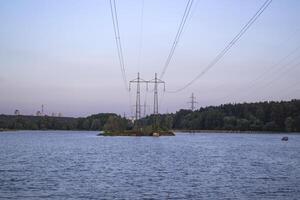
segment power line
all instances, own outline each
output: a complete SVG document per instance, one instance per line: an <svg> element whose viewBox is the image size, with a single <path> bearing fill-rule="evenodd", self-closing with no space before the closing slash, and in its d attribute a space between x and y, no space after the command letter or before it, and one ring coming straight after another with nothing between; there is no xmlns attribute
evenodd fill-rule
<svg viewBox="0 0 300 200"><path fill-rule="evenodd" d="M294 64L295 61L300 58L300 56L297 56L297 57L291 60L287 63L285 65L279 66L282 68L279 68L279 73L276 74L278 75L264 84L265 85L260 86L260 89L265 88L267 88L275 81L282 78L284 74L295 67L299 66L300 62ZM248 87L250 88L246 90L247 93L243 97L248 97L253 91L255 85L251 85L251 87ZM252 88L252 92L251 90ZM240 98L242 99L244 98Z"/></svg>
<svg viewBox="0 0 300 200"><path fill-rule="evenodd" d="M280 70L285 67L289 65L289 64L293 62L297 59L299 58L297 57L295 58L289 61L289 62L282 66L282 62L286 61L286 60L300 50L300 46L296 47L298 48L293 49L290 53L283 57L280 61L273 65L269 68L264 71L264 73L260 74L261 75L257 77L257 78L253 80L251 84L248 88L249 90L249 88L253 88L257 82L258 81L265 77L264 76L265 74L269 74L270 72L270 70L276 69L276 68ZM276 67L281 67L279 68Z"/></svg>
<svg viewBox="0 0 300 200"><path fill-rule="evenodd" d="M138 61L137 65L138 71L140 71L141 59L142 55L143 39L143 28L144 12L144 0L142 0L141 10L141 14L140 29L140 36L139 36L140 38L139 42L138 57Z"/></svg>
<svg viewBox="0 0 300 200"><path fill-rule="evenodd" d="M248 83L252 85L246 89L250 89L248 88L251 87L259 80L265 77L263 76L266 74L267 74L275 68L279 66L280 64L281 63L286 60L295 53L300 50L300 45L298 46L290 52L280 59L280 60L273 64L268 67L266 67L263 73L259 74L256 78L252 80L253 81ZM300 30L300 28L297 28L287 37L279 43L279 45L275 48L280 49L282 49L285 44L293 38L298 35L298 33ZM213 88L209 91L206 91L206 93L209 92L215 92L215 90L222 89L224 85L224 84L220 85L219 85ZM236 92L232 91L229 95L223 96L225 97L220 98L220 100L229 97L230 97ZM244 87L241 88L244 92Z"/></svg>
<svg viewBox="0 0 300 200"><path fill-rule="evenodd" d="M300 50L300 45L299 45L287 54L284 56L274 64L270 65L269 67L265 68L265 70L254 79L250 82L246 89L243 87L239 88L239 89L232 92L231 93L217 99L220 100L226 99L229 97L235 96L234 94L238 91L245 93L247 93L251 90L254 89L258 82L264 78L265 78L265 75L269 75L273 70L274 73L274 70L279 71L288 66L292 63L299 58L299 56L291 60L283 65L283 63L289 59L289 58ZM239 94L238 96L240 96Z"/></svg>
<svg viewBox="0 0 300 200"><path fill-rule="evenodd" d="M290 92L293 92L293 94L300 94L300 93L295 93L295 91L299 91L299 87L298 89L294 88L297 86L300 86L300 81L298 80L291 85L288 85L290 86L284 88L279 91L278 90L278 94L283 94L282 97L286 97Z"/></svg>
<svg viewBox="0 0 300 200"><path fill-rule="evenodd" d="M127 86L127 81L125 67L123 53L121 42L119 27L117 11L117 9L116 5L115 0L110 0L110 4L111 14L113 24L114 32L116 43L118 54L119 62L122 75L123 81L124 81L124 85L127 91L130 89Z"/></svg>
<svg viewBox="0 0 300 200"><path fill-rule="evenodd" d="M204 69L204 70L199 73L196 77L182 87L176 90L172 91L168 91L168 92L173 93L179 92L185 89L191 85L195 82L201 77L209 70L217 64L231 48L246 32L259 17L266 9L266 8L271 4L272 0L266 0L262 6L259 9L252 17L242 28L239 32L225 47Z"/></svg>
<svg viewBox="0 0 300 200"><path fill-rule="evenodd" d="M271 86L271 85L273 82L283 78L284 73L285 74L295 67L299 67L300 63L299 61L298 63L297 63L293 65L287 65L283 68L281 69L284 69L280 74L266 83L263 87L266 88L270 86Z"/></svg>
<svg viewBox="0 0 300 200"><path fill-rule="evenodd" d="M174 40L168 56L161 74L160 73L160 77L161 79L164 75L168 67L173 56L178 43L181 36L182 32L184 28L188 17L193 3L193 0L188 0L185 10L183 15L179 26Z"/></svg>
<svg viewBox="0 0 300 200"><path fill-rule="evenodd" d="M112 20L115 38L117 49L118 56L122 77L124 83L125 89L128 94L129 112L131 112L131 98L128 86L127 85L127 79L126 74L125 65L121 40L119 26L117 11L117 8L115 0L110 0L110 7Z"/></svg>
<svg viewBox="0 0 300 200"><path fill-rule="evenodd" d="M277 80L282 78L285 73L292 69L294 68L292 67L298 67L300 63L300 62L299 62L295 64L293 64L298 58L299 60L299 56L289 62L282 66L281 67L279 73L277 73L277 76L276 76L272 79L265 83L264 85L260 86L260 89L264 88L268 88L274 81L278 81ZM251 85L250 89L254 88L255 85ZM246 94L245 96L250 96L248 95L252 93L251 92L251 89L250 91L250 93ZM249 91L249 89L248 91L247 89L248 93ZM253 90L252 91L253 93Z"/></svg>

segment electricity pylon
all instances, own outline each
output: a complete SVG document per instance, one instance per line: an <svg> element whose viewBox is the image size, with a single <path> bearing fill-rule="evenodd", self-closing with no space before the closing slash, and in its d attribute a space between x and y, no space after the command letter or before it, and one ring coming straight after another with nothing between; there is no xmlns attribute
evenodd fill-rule
<svg viewBox="0 0 300 200"><path fill-rule="evenodd" d="M193 92L190 98L191 98L191 101L187 103L191 104L191 108L190 108L193 112L195 109L195 104L199 103L198 102L194 100L196 99L194 95L194 94Z"/></svg>
<svg viewBox="0 0 300 200"><path fill-rule="evenodd" d="M163 84L164 86L164 92L165 90L165 82L157 78L157 73L155 73L155 78L147 82L149 83L153 83L154 85L154 99L153 112L155 119L155 129L158 129L158 112L159 114L158 110L158 106L159 108L158 103L159 103L158 100L158 86L159 84Z"/></svg>
<svg viewBox="0 0 300 200"><path fill-rule="evenodd" d="M142 83L146 83L146 85L148 81L145 80L140 78L140 74L138 72L137 77L137 78L130 81L129 84L129 90L131 90L131 85L132 83L136 83L137 85L136 95L135 116L135 120L139 120L141 117L141 112L140 95L140 84Z"/></svg>
<svg viewBox="0 0 300 200"><path fill-rule="evenodd" d="M44 105L42 103L41 110L41 115L44 116Z"/></svg>
<svg viewBox="0 0 300 200"><path fill-rule="evenodd" d="M155 73L155 78L147 82L149 83L153 83L154 85L154 103L153 114L156 115L158 114L158 84L164 84L164 92L165 90L165 82L157 78L157 73Z"/></svg>

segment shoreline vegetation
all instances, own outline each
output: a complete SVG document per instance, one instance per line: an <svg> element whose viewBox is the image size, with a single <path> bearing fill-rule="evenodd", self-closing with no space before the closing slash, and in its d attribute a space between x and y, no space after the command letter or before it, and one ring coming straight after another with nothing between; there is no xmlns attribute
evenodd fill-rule
<svg viewBox="0 0 300 200"><path fill-rule="evenodd" d="M197 134L206 133L229 133L236 134L234 133L253 134L300 134L300 132L296 132L278 131L277 132L273 131L247 131L223 130L180 130L176 129L178 130L163 131L165 132L158 131L159 134L160 132L160 136L164 136L168 135L172 136L177 134L175 133L193 133ZM106 132L102 131L96 135L101 136L153 136L154 132L145 134L138 132L134 131L132 132L128 131L122 132ZM8 132L29 131L95 131L93 130L80 130L76 129L72 130L67 130L47 129L36 130L25 129L27 130L21 129L20 130L14 129L1 129L0 127L0 133L3 132Z"/></svg>
<svg viewBox="0 0 300 200"><path fill-rule="evenodd" d="M98 134L98 136L156 136L154 137L163 136L175 136L174 132L172 131L159 131L147 132L131 130L126 130L128 131L105 131L102 133Z"/></svg>
<svg viewBox="0 0 300 200"><path fill-rule="evenodd" d="M0 132L4 132L13 131L17 131L19 130L11 129L6 129L0 128Z"/></svg>
<svg viewBox="0 0 300 200"><path fill-rule="evenodd" d="M241 133L246 134L284 134L300 134L300 132L296 132L280 131L253 131L247 130L243 131L229 130L173 130L176 134L176 132L187 133L194 133L198 134L205 133L228 133L237 134Z"/></svg>
<svg viewBox="0 0 300 200"><path fill-rule="evenodd" d="M102 113L96 114L86 117L81 117L77 118L71 117L33 116L17 115L0 115L0 132L6 131L23 130L51 130L106 131L108 135L138 135L145 136L160 132L163 135L171 130L194 133L199 132L238 133L249 133L253 132L260 133L300 133L300 100L292 100L290 101L282 101L278 102L270 101L254 103L225 104L218 106L208 106L194 111L182 109L175 113L154 115L149 115L139 120L132 120L113 113Z"/></svg>

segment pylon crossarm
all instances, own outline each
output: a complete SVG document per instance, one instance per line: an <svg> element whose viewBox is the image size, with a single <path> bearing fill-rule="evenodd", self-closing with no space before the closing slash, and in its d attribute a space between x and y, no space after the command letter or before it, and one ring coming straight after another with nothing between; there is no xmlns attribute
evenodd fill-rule
<svg viewBox="0 0 300 200"><path fill-rule="evenodd" d="M154 80L151 80L147 82L151 83L166 83L164 81Z"/></svg>
<svg viewBox="0 0 300 200"><path fill-rule="evenodd" d="M149 82L142 79L137 80L139 79L137 79L133 79L135 80L128 81L132 83L137 83L137 82L141 83L145 83Z"/></svg>

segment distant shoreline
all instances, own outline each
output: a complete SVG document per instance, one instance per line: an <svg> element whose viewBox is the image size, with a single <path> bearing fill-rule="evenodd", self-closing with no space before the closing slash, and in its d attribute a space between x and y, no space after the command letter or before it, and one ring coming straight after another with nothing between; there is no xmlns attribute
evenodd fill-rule
<svg viewBox="0 0 300 200"><path fill-rule="evenodd" d="M300 132L293 132L275 131L252 131L248 130L244 131L230 130L173 130L176 134L176 132L191 133L236 133L253 134L285 134L300 134Z"/></svg>
<svg viewBox="0 0 300 200"><path fill-rule="evenodd" d="M0 132L12 131L16 131L18 130L10 129L4 129L0 128Z"/></svg>
<svg viewBox="0 0 300 200"><path fill-rule="evenodd" d="M80 131L84 132L82 131L87 132L99 132L99 130L82 130L76 129L70 130L54 129L1 129L0 127L0 132L11 132L26 131L75 131L82 132Z"/></svg>
<svg viewBox="0 0 300 200"><path fill-rule="evenodd" d="M244 131L228 130L172 130L175 134L179 132L186 133L227 133L240 134L238 133L245 134L300 134L300 132L286 132L276 131L278 132L272 131L252 131L248 130ZM66 130L42 129L37 130L21 129L20 130L14 129L4 129L0 128L0 133L3 132L9 132L28 131L67 131L77 131L82 132L80 131L95 132L101 132L101 130Z"/></svg>

